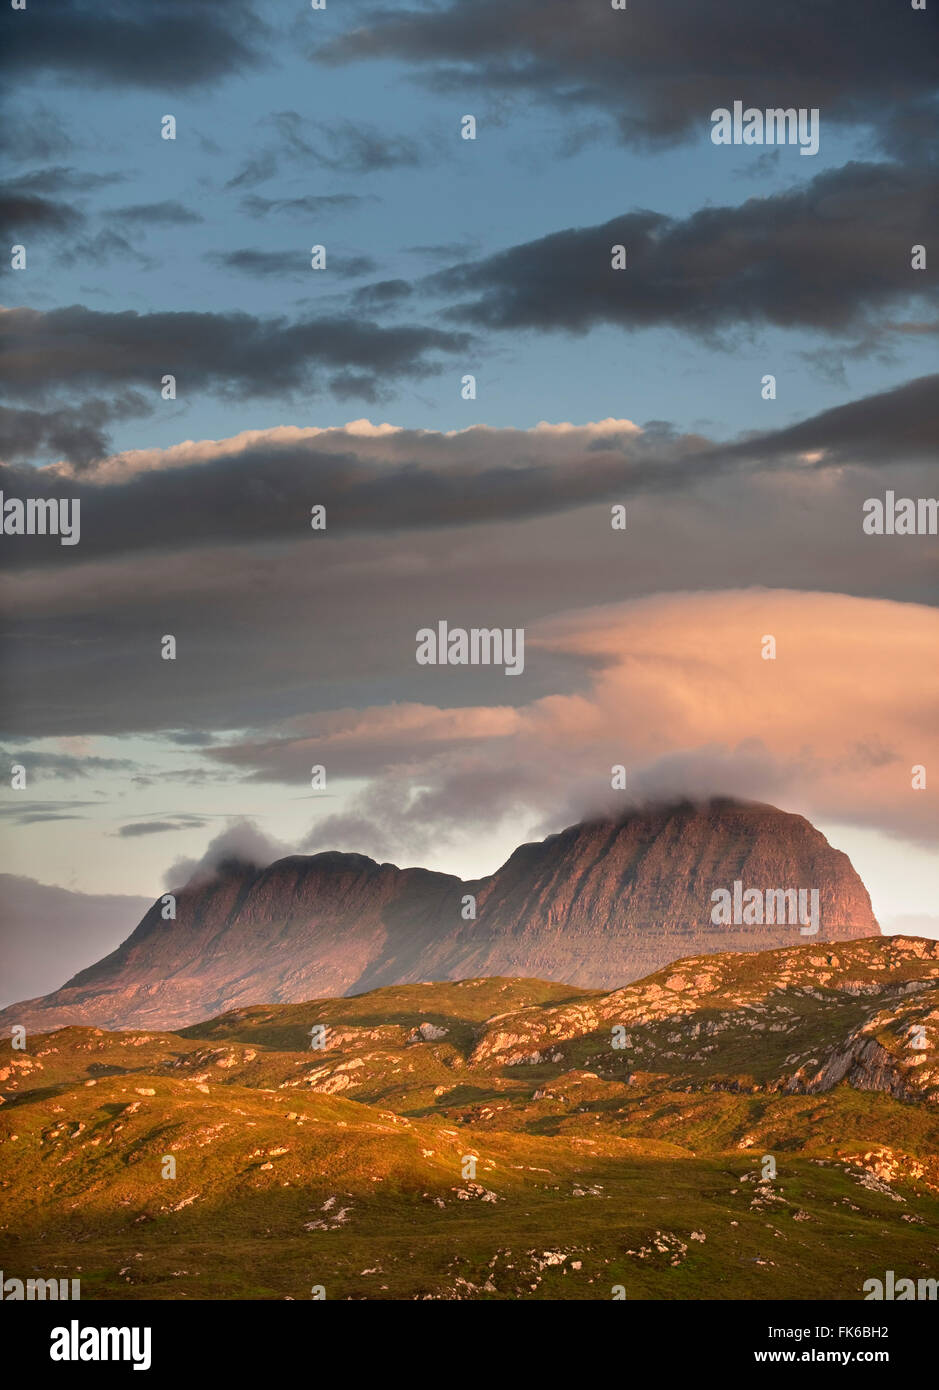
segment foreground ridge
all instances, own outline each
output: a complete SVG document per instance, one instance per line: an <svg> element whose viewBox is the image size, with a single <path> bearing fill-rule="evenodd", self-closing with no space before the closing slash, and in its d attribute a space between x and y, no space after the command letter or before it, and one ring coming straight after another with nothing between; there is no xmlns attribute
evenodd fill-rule
<svg viewBox="0 0 939 1390"><path fill-rule="evenodd" d="M939 1226L939 942L897 937L686 959L618 991L588 991L551 982L494 978L387 987L358 996L242 1008L176 1033L69 1028L29 1039L26 1053L0 1044L0 1153L6 1226L0 1229L2 1267L55 1266L81 1250L82 1298L309 1298L312 1284L332 1298L609 1299L619 1287L630 1298L863 1298L863 1282L883 1272L883 1249L905 1277L931 1277Z"/></svg>

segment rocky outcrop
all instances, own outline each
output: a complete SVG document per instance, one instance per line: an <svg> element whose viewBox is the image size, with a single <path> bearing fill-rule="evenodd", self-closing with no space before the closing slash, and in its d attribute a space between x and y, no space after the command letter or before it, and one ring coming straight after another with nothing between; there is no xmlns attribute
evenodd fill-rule
<svg viewBox="0 0 939 1390"><path fill-rule="evenodd" d="M939 1103L939 942L913 938L870 938L823 954L805 946L763 954L743 966L740 954L693 958L619 990L549 1007L529 1007L491 1019L479 1031L467 1062L470 1068L532 1065L568 1059L575 1043L581 1063L587 1056L601 1074L618 1073L626 1056L633 1067L645 1071L684 1063L697 1084L735 1091L764 1089L785 1094L821 1094L846 1081L856 1089L885 1092L901 1100ZM742 1071L725 1075L718 1069L722 1058L736 1057Z"/></svg>
<svg viewBox="0 0 939 1390"><path fill-rule="evenodd" d="M187 884L175 893L175 918L166 919L162 902L155 903L123 946L52 994L2 1011L0 1021L42 1030L71 1023L113 1027L175 1028L249 1003L289 1001L356 993L395 983L498 975L558 980L590 988L614 988L652 973L679 957L777 948L806 942L799 923L711 925L712 894L716 889L818 890L819 926L815 943L879 935L867 892L849 860L804 818L769 807L723 800L658 807L579 824L540 843L521 846L495 874L472 883L421 869L400 869L353 853L286 857L262 870L228 863L209 880ZM464 919L467 897L475 901L476 918Z"/></svg>

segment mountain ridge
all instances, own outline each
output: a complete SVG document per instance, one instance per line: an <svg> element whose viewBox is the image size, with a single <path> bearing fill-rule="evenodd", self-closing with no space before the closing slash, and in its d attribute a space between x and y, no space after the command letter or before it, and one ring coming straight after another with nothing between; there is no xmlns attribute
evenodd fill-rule
<svg viewBox="0 0 939 1390"><path fill-rule="evenodd" d="M0 1017L33 1028L92 1023L107 1027L177 1027L240 1005L352 994L407 981L493 975L543 978L593 988L622 986L681 956L723 951L772 949L806 939L797 922L715 927L710 920L712 892L739 882L760 889L818 889L820 912L819 940L851 939L880 934L866 889L848 859L803 817L763 804L719 799L675 802L582 821L540 841L523 844L492 874L471 881L420 867L401 868L355 853L328 850L312 856L290 855L262 868L222 863L210 874L198 873L175 893L176 918L165 920L159 898L117 950L77 974L50 995L9 1007Z"/></svg>

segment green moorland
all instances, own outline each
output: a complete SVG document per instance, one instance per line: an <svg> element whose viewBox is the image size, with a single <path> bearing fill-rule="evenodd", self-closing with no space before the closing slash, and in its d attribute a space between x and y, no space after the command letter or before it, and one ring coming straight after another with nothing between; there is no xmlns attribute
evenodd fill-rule
<svg viewBox="0 0 939 1390"><path fill-rule="evenodd" d="M246 1008L174 1034L71 1027L28 1039L25 1051L0 1043L0 1265L6 1277L79 1277L83 1299L309 1299L318 1285L330 1299L610 1299L616 1285L631 1299L861 1299L863 1281L893 1268L898 1277L939 1278L939 945L910 938L890 938L762 953L698 957L610 994L537 981L492 979L392 987L356 997ZM316 1026L324 1026L323 1048L309 1045Z"/></svg>

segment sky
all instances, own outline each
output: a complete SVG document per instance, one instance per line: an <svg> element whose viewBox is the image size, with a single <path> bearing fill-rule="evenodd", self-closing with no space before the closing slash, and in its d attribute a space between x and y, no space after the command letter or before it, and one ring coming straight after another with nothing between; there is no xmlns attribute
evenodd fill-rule
<svg viewBox="0 0 939 1390"><path fill-rule="evenodd" d="M863 0L754 6L741 0L631 0L625 11L593 0L435 0L417 5L183 0L34 0L2 13L7 145L0 196L4 235L0 321L0 487L5 497L79 500L81 539L3 533L1 765L26 769L0 796L0 872L16 876L20 913L34 882L43 922L64 901L37 886L77 893L75 922L90 920L87 895L151 897L232 848L259 861L332 847L474 876L494 870L517 845L589 815L664 796L737 794L805 815L853 858L884 927L937 934L936 535L865 533L866 500L937 495L937 8ZM525 668L418 664L416 633L438 623L525 631ZM711 113L735 105L815 111L819 146L713 143Z"/></svg>

